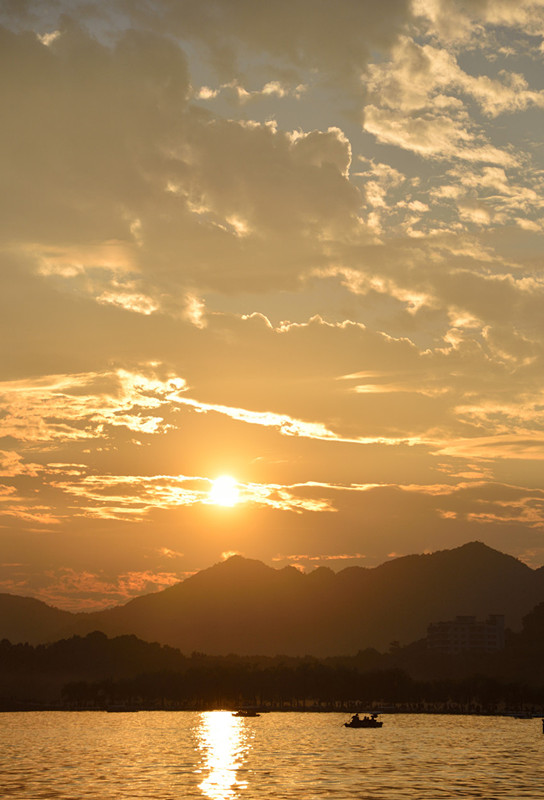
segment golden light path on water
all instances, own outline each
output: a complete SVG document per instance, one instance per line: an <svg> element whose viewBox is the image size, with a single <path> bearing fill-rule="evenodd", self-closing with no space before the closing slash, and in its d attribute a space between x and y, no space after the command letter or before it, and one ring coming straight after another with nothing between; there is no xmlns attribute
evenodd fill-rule
<svg viewBox="0 0 544 800"><path fill-rule="evenodd" d="M239 780L238 771L245 761L249 748L248 732L243 719L234 717L230 711L202 712L197 735L198 747L203 757L202 771L207 771L207 775L199 785L203 795L211 800L227 800L238 796L238 791L247 785L247 781Z"/></svg>

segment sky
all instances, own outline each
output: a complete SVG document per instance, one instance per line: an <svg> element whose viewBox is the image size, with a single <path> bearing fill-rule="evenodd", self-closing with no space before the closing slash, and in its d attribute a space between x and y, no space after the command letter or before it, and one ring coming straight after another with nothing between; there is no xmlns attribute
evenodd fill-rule
<svg viewBox="0 0 544 800"><path fill-rule="evenodd" d="M154 0L0 0L0 160L0 591L32 596L67 610L94 610L162 589L236 553L278 567L372 567L403 555L449 549L477 539L534 567L544 565L544 220L544 0Z"/></svg>

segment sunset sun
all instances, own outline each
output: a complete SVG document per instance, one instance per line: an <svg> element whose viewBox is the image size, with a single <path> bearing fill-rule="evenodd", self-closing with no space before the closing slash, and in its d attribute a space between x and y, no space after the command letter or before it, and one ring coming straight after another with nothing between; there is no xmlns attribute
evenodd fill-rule
<svg viewBox="0 0 544 800"><path fill-rule="evenodd" d="M237 483L235 479L228 475L223 475L214 480L209 494L210 500L213 504L225 506L234 506L239 500L239 491Z"/></svg>

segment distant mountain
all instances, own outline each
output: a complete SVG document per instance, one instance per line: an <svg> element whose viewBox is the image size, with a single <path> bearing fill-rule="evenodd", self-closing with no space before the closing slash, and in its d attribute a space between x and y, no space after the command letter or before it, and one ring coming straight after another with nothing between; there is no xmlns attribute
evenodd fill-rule
<svg viewBox="0 0 544 800"><path fill-rule="evenodd" d="M505 614L507 626L519 631L522 617L544 599L544 570L532 568L477 541L455 549L395 559L375 568L350 567L337 573L322 567L306 575L291 566L277 570L257 561L235 556L198 573L173 587L134 599L123 606L95 613L56 618L62 625L62 636L99 630L111 636L131 633L142 639L176 647L186 654L196 651L212 654L325 655L351 654L368 647L386 651L393 640L405 644L425 637L428 623L466 614L484 618L490 613ZM40 625L32 626L27 616L18 613L21 627L6 621L0 605L0 636L15 641L51 641L53 625L40 632ZM22 598L12 598L13 602L29 602ZM50 608L51 613L68 614Z"/></svg>
<svg viewBox="0 0 544 800"><path fill-rule="evenodd" d="M72 629L77 615L51 607L44 603L35 599L8 594L0 593L0 639L7 639L13 643L20 642L38 643L58 639Z"/></svg>

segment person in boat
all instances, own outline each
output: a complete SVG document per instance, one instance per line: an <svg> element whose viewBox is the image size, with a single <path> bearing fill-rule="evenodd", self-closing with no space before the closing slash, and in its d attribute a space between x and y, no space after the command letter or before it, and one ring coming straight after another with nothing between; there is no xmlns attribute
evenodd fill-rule
<svg viewBox="0 0 544 800"><path fill-rule="evenodd" d="M351 718L350 722L355 724L359 722L360 721L359 714L357 713L355 713Z"/></svg>

